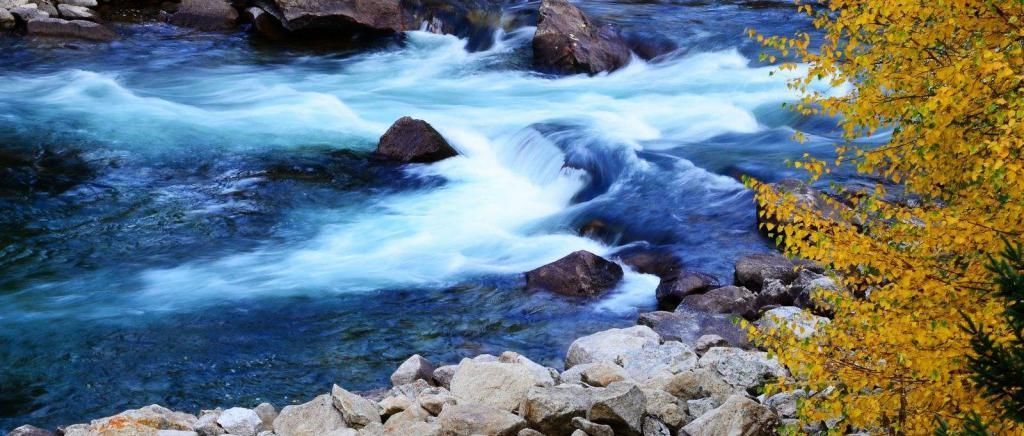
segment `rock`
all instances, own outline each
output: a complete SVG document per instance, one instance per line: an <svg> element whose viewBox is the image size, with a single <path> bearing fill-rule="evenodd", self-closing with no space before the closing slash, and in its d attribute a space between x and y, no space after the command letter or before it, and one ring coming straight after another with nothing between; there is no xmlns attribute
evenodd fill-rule
<svg viewBox="0 0 1024 436"><path fill-rule="evenodd" d="M482 435L513 436L528 425L523 419L507 411L490 407L480 404L460 404L445 407L437 419L443 435L460 436Z"/></svg>
<svg viewBox="0 0 1024 436"><path fill-rule="evenodd" d="M262 429L266 431L273 431L273 421L278 415L278 413L274 406L268 403L260 403L254 410L261 420Z"/></svg>
<svg viewBox="0 0 1024 436"><path fill-rule="evenodd" d="M579 432L583 432L583 436L615 436L615 433L611 426L592 422L583 418L572 418L572 424L577 430L573 434L574 436Z"/></svg>
<svg viewBox="0 0 1024 436"><path fill-rule="evenodd" d="M67 436L80 436L100 434L137 435L154 435L160 430L171 430L192 431L198 419L193 415L179 412L175 412L158 405L152 405L141 408L129 410L113 416L92 421L87 425L71 426L64 430Z"/></svg>
<svg viewBox="0 0 1024 436"><path fill-rule="evenodd" d="M690 295L701 294L706 292L714 288L720 287L719 281L715 277L708 274L697 272L683 272L674 276L662 279L656 290L656 296L659 308L667 310L674 310L684 298Z"/></svg>
<svg viewBox="0 0 1024 436"><path fill-rule="evenodd" d="M375 152L376 156L383 159L405 163L431 163L455 156L458 154L441 135L431 125L424 121L407 117L403 117L398 120L381 136Z"/></svg>
<svg viewBox="0 0 1024 436"><path fill-rule="evenodd" d="M173 430L160 430L156 432L156 436L198 436L198 433L193 431Z"/></svg>
<svg viewBox="0 0 1024 436"><path fill-rule="evenodd" d="M27 0L0 0L0 9L11 9L29 4L32 4Z"/></svg>
<svg viewBox="0 0 1024 436"><path fill-rule="evenodd" d="M687 400L687 406L690 416L696 418L704 415L718 407L722 403L714 398L710 397L697 399Z"/></svg>
<svg viewBox="0 0 1024 436"><path fill-rule="evenodd" d="M22 21L26 22L38 19L50 17L47 13L39 10L37 5L33 4L28 4L16 7L9 10L11 14ZM5 161L9 160L7 156L3 156ZM10 182L5 182L4 185L6 185Z"/></svg>
<svg viewBox="0 0 1024 436"><path fill-rule="evenodd" d="M662 35L658 34L640 33L633 32L628 34L624 37L628 46L632 52L641 58L647 61L658 60L666 55L679 49L678 43Z"/></svg>
<svg viewBox="0 0 1024 436"><path fill-rule="evenodd" d="M672 436L671 432L664 422L662 422L657 419L650 417L645 417L643 421L642 430L643 436Z"/></svg>
<svg viewBox="0 0 1024 436"><path fill-rule="evenodd" d="M178 9L169 19L169 23L177 26L193 28L206 31L227 30L233 29L238 19L238 13L227 0L182 0Z"/></svg>
<svg viewBox="0 0 1024 436"><path fill-rule="evenodd" d="M648 326L656 332L663 341L678 341L686 344L695 345L698 338L704 335L713 334L721 335L737 346L742 346L748 343L746 332L732 321L732 316L725 314L713 314L701 311L697 311L681 305L673 312L658 311L639 314L637 324Z"/></svg>
<svg viewBox="0 0 1024 436"><path fill-rule="evenodd" d="M624 249L615 253L614 257L624 264L628 266L639 273L656 275L663 280L667 278L673 279L681 274L682 262L678 256L669 250L643 247L643 248Z"/></svg>
<svg viewBox="0 0 1024 436"><path fill-rule="evenodd" d="M358 429L373 423L381 423L378 407L373 402L346 390L337 385L333 385L331 395L333 405L341 414L344 420L350 427Z"/></svg>
<svg viewBox="0 0 1024 436"><path fill-rule="evenodd" d="M262 421L255 411L246 408L234 407L224 411L217 417L217 423L230 434L237 436L255 436Z"/></svg>
<svg viewBox="0 0 1024 436"><path fill-rule="evenodd" d="M451 382L451 391L459 401L459 403L480 404L507 411L517 410L529 390L535 383L530 371L522 365L518 365L498 362L475 362L469 359L463 359L458 368Z"/></svg>
<svg viewBox="0 0 1024 436"><path fill-rule="evenodd" d="M790 287L795 296L795 305L802 307L810 308L815 313L821 315L831 315L833 309L827 298L842 292L837 283L831 278L823 274L805 269L801 270L797 278Z"/></svg>
<svg viewBox="0 0 1024 436"><path fill-rule="evenodd" d="M735 264L735 284L759 292L767 280L772 279L778 280L784 285L789 285L797 278L800 270L804 268L816 269L820 271L820 267L815 266L809 262L792 260L778 253L764 253L745 256L737 260Z"/></svg>
<svg viewBox="0 0 1024 436"><path fill-rule="evenodd" d="M613 328L576 339L570 346L565 359L565 368L571 368L576 365L587 363L608 362L616 362L620 356L629 351L642 349L646 346L651 346L659 344L659 335L646 326L636 326L622 329Z"/></svg>
<svg viewBox="0 0 1024 436"><path fill-rule="evenodd" d="M661 389L682 400L689 400L705 398L710 398L714 400L711 408L716 407L732 395L745 392L742 388L738 388L730 384L714 369L700 367L676 375ZM691 416L698 416L692 413Z"/></svg>
<svg viewBox="0 0 1024 436"><path fill-rule="evenodd" d="M288 37L288 30L283 26L278 18L261 8L253 6L245 10L246 20L251 23L251 30L271 40L282 40Z"/></svg>
<svg viewBox="0 0 1024 436"><path fill-rule="evenodd" d="M203 411L193 428L200 436L219 436L227 433L217 422L218 419L223 410L219 409L208 411Z"/></svg>
<svg viewBox="0 0 1024 436"><path fill-rule="evenodd" d="M679 399L667 392L659 389L643 389L646 400L646 413L651 416L655 417L672 428L678 428L685 424L687 416L685 403L681 403Z"/></svg>
<svg viewBox="0 0 1024 436"><path fill-rule="evenodd" d="M433 381L433 373L435 369L433 364L419 354L415 354L402 363L390 377L393 386L397 386L410 383L418 379L426 380L428 383Z"/></svg>
<svg viewBox="0 0 1024 436"><path fill-rule="evenodd" d="M697 356L690 347L680 342L671 341L656 345L649 345L639 349L629 350L621 354L616 361L633 380L642 381L649 379L663 373L668 374L676 374L690 369L696 366L698 360Z"/></svg>
<svg viewBox="0 0 1024 436"><path fill-rule="evenodd" d="M526 428L519 431L518 436L546 436L545 434L535 430L528 428Z"/></svg>
<svg viewBox="0 0 1024 436"><path fill-rule="evenodd" d="M747 351L735 348L713 347L706 352L697 362L700 367L713 369L719 373L726 382L733 386L744 389L760 386L774 379L786 376L786 370L773 358L769 358L766 352L752 351Z"/></svg>
<svg viewBox="0 0 1024 436"><path fill-rule="evenodd" d="M457 369L458 365L444 365L435 369L432 375L432 379L437 386L445 387L446 389L450 389L450 382Z"/></svg>
<svg viewBox="0 0 1024 436"><path fill-rule="evenodd" d="M412 406L413 402L408 398L404 396L391 396L383 399L378 403L382 416L390 416L403 411Z"/></svg>
<svg viewBox="0 0 1024 436"><path fill-rule="evenodd" d="M574 74L581 73L592 74L613 71L628 63L631 55L624 41L615 29L609 26L597 26L580 10L566 0L542 0L540 7L537 26L533 41L533 63L535 68L542 72L557 74Z"/></svg>
<svg viewBox="0 0 1024 436"><path fill-rule="evenodd" d="M431 388L430 384L421 379L418 379L413 382L408 384L393 387L387 392L386 396L401 396L406 398L411 402L417 401L419 394L424 391Z"/></svg>
<svg viewBox="0 0 1024 436"><path fill-rule="evenodd" d="M315 436L325 434L336 430L348 428L341 413L333 405L332 395L325 394L317 397L311 401L303 404L285 406L273 423L276 435L281 436Z"/></svg>
<svg viewBox="0 0 1024 436"><path fill-rule="evenodd" d="M798 410L798 401L807 397L805 391L798 389L793 391L778 393L767 398L763 403L772 410L781 418L796 418Z"/></svg>
<svg viewBox="0 0 1024 436"><path fill-rule="evenodd" d="M819 328L829 323L829 319L806 313L800 308L791 306L783 306L766 311L762 317L755 324L760 331L767 332L777 330L784 325L795 336L801 339L805 339L814 335Z"/></svg>
<svg viewBox="0 0 1024 436"><path fill-rule="evenodd" d="M12 430L7 436L52 436L55 434L47 430L30 425L23 425ZM0 9L0 11L6 12L6 10Z"/></svg>
<svg viewBox="0 0 1024 436"><path fill-rule="evenodd" d="M531 289L541 289L569 296L584 296L588 297L600 295L614 287L623 278L623 270L619 265L587 251L580 250L572 253L556 261L525 273L526 277L527 287Z"/></svg>
<svg viewBox="0 0 1024 436"><path fill-rule="evenodd" d="M457 404L456 398L445 388L436 387L427 389L421 392L418 398L418 403L423 409L436 416L442 411L445 406Z"/></svg>
<svg viewBox="0 0 1024 436"><path fill-rule="evenodd" d="M684 427L682 431L691 436L746 435L754 436L775 434L775 430L779 423L779 419L767 408L745 397L737 395L731 397L723 404L717 408L702 415Z"/></svg>
<svg viewBox="0 0 1024 436"><path fill-rule="evenodd" d="M112 31L101 25L90 21L77 20L71 21L55 18L36 18L27 21L27 34L34 36L54 37L63 38L75 38L96 41L109 41L115 39L116 35Z"/></svg>
<svg viewBox="0 0 1024 436"><path fill-rule="evenodd" d="M328 31L334 33L389 32L398 32L406 30L403 25L403 13L400 0L272 0L284 27L291 31Z"/></svg>
<svg viewBox="0 0 1024 436"><path fill-rule="evenodd" d="M58 0L60 4L65 4L65 5L85 7L90 8L94 8L98 6L97 0Z"/></svg>
<svg viewBox="0 0 1024 436"><path fill-rule="evenodd" d="M510 351L504 351L498 358L498 362L520 365L526 368L531 374L536 385L541 386L550 386L556 384L557 370L545 367L517 353Z"/></svg>
<svg viewBox="0 0 1024 436"><path fill-rule="evenodd" d="M800 180L794 179L785 179L769 185L776 193L786 197L796 207L803 210L811 211L824 218L837 222L845 222L853 224L860 224L855 220L851 221L842 215L849 209L839 201L829 201L827 196ZM760 203L758 203L757 224L760 231L768 236L773 238L779 236L777 229L768 229L767 226L785 225L792 222L793 217L762 216Z"/></svg>
<svg viewBox="0 0 1024 436"><path fill-rule="evenodd" d="M591 363L593 364L579 365L585 367L580 374L580 381L590 386L605 387L615 382L627 380L630 378L625 369L618 365L606 362Z"/></svg>
<svg viewBox="0 0 1024 436"><path fill-rule="evenodd" d="M758 305L763 307L773 305L793 305L797 297L798 291L789 286L782 284L779 280L773 279L769 279L764 282L760 291L757 296Z"/></svg>
<svg viewBox="0 0 1024 436"><path fill-rule="evenodd" d="M582 430L577 429L572 432L570 436L590 436L588 433ZM607 433L611 436L615 436L611 433Z"/></svg>
<svg viewBox="0 0 1024 436"><path fill-rule="evenodd" d="M751 318L757 315L757 298L748 288L733 286L726 286L709 291L705 294L691 295L683 299L682 304L689 308L714 313L722 313L733 314L747 318Z"/></svg>
<svg viewBox="0 0 1024 436"><path fill-rule="evenodd" d="M86 7L63 4L59 4L57 8L61 17L68 20L82 20L97 21L99 18L94 11Z"/></svg>
<svg viewBox="0 0 1024 436"><path fill-rule="evenodd" d="M56 17L59 13L55 5L49 0L29 0L29 4L35 4L38 10L45 13L51 17Z"/></svg>
<svg viewBox="0 0 1024 436"><path fill-rule="evenodd" d="M592 422L611 426L616 435L637 435L642 434L643 417L646 412L646 401L643 391L636 384L628 382L618 382L599 390L593 394L593 403L587 414L587 420Z"/></svg>
<svg viewBox="0 0 1024 436"><path fill-rule="evenodd" d="M529 390L519 409L519 413L531 426L549 435L568 433L573 419L585 417L591 405L591 390L578 385L570 385L565 384L551 387L534 387Z"/></svg>
<svg viewBox="0 0 1024 436"><path fill-rule="evenodd" d="M357 436L384 436L384 425L378 422L374 422L356 431ZM271 434L266 436L272 436Z"/></svg>
<svg viewBox="0 0 1024 436"><path fill-rule="evenodd" d="M0 8L0 30L7 30L13 28L16 24L16 20L13 14L12 14L6 9Z"/></svg>
<svg viewBox="0 0 1024 436"><path fill-rule="evenodd" d="M729 342L720 336L711 334L713 335L704 335L698 338L695 343L694 350L698 355L702 355L709 349L713 347L729 347Z"/></svg>
<svg viewBox="0 0 1024 436"><path fill-rule="evenodd" d="M384 434L397 436L404 435L441 435L441 430L440 425L434 421L432 416L428 412L417 405L413 405L407 409L390 417L384 425Z"/></svg>

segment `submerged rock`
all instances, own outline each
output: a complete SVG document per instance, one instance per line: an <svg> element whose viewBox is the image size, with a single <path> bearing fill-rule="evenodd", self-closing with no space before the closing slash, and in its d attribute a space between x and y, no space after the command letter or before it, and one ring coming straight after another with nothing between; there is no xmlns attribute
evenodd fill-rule
<svg viewBox="0 0 1024 436"><path fill-rule="evenodd" d="M580 10L566 0L542 0L540 8L536 32L533 39L533 64L536 69L543 72L558 74L575 74L580 73L593 74L617 70L629 62L631 54L623 39L614 28L607 26L597 26Z"/></svg>
<svg viewBox="0 0 1024 436"><path fill-rule="evenodd" d="M210 31L215 30L228 30L234 28L238 18L238 12L226 0L182 0L177 11L169 18L168 22L178 26Z"/></svg>
<svg viewBox="0 0 1024 436"><path fill-rule="evenodd" d="M614 287L623 278L623 270L619 265L586 251L581 250L575 252L556 261L525 273L528 288L535 289L542 289L564 295L575 296L594 296L599 295Z"/></svg>
<svg viewBox="0 0 1024 436"><path fill-rule="evenodd" d="M406 163L431 163L458 155L457 151L427 122L409 117L402 117L393 124L380 139L374 155L389 160Z"/></svg>

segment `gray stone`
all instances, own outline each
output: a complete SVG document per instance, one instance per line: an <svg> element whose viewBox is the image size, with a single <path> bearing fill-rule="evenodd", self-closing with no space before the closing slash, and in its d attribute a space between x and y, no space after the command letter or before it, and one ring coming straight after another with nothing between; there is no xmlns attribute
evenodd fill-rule
<svg viewBox="0 0 1024 436"><path fill-rule="evenodd" d="M726 286L715 289L703 294L689 296L684 298L681 305L701 311L724 314L733 314L747 318L757 316L758 302L756 295L745 287Z"/></svg>
<svg viewBox="0 0 1024 436"><path fill-rule="evenodd" d="M658 307L667 310L672 310L687 296L696 294L700 294L721 286L717 278L708 274L697 272L683 272L674 276L663 278L660 282L656 290L656 296L658 303Z"/></svg>
<svg viewBox="0 0 1024 436"><path fill-rule="evenodd" d="M99 18L97 14L89 8L64 4L59 4L57 7L60 15L62 18L70 20L82 20L97 21Z"/></svg>
<svg viewBox="0 0 1024 436"><path fill-rule="evenodd" d="M676 375L670 379L663 389L674 396L683 400L687 400L711 397L717 401L716 406L733 394L745 392L743 388L739 388L729 384L715 369L699 367Z"/></svg>
<svg viewBox="0 0 1024 436"><path fill-rule="evenodd" d="M702 416L718 407L722 403L711 397L697 399L687 400L688 413L695 418Z"/></svg>
<svg viewBox="0 0 1024 436"><path fill-rule="evenodd" d="M198 436L198 433L193 431L175 430L160 430L156 432L156 436Z"/></svg>
<svg viewBox="0 0 1024 436"><path fill-rule="evenodd" d="M543 366L517 353L510 351L504 351L498 358L498 362L520 365L527 369L531 374L535 384L539 386L551 386L556 384L556 380L552 373L552 369Z"/></svg>
<svg viewBox="0 0 1024 436"><path fill-rule="evenodd" d="M646 411L646 401L644 393L636 384L627 382L618 382L597 391L593 396L593 403L587 414L587 419L593 422L611 426L616 434L629 435L637 435L642 434L642 419Z"/></svg>
<svg viewBox="0 0 1024 436"><path fill-rule="evenodd" d="M36 18L27 21L27 34L34 36L38 36L64 38L72 38L96 41L107 41L115 39L116 35L112 31L101 25L90 21L78 20L71 21L55 18Z"/></svg>
<svg viewBox="0 0 1024 436"><path fill-rule="evenodd" d="M446 406L437 419L443 435L458 436L486 435L507 436L516 436L521 429L528 427L525 420L507 411L478 404L459 405Z"/></svg>
<svg viewBox="0 0 1024 436"><path fill-rule="evenodd" d="M638 381L643 381L657 376L662 373L675 374L688 370L696 366L698 358L690 347L680 342L670 341L662 344L646 346L640 349L629 350L621 354L617 359L617 363L624 368L629 377Z"/></svg>
<svg viewBox="0 0 1024 436"><path fill-rule="evenodd" d="M714 334L721 336L737 346L741 346L747 343L747 333L734 323L732 315L722 314L714 314L703 311L699 311L683 306L678 306L674 312L657 311L639 314L637 324L646 325L659 334L663 341L678 341L690 345L695 345L698 338L705 335Z"/></svg>
<svg viewBox="0 0 1024 436"><path fill-rule="evenodd" d="M216 410L205 411L201 414L193 428L200 436L219 436L227 433L217 422L218 419L223 410L219 409L214 409Z"/></svg>
<svg viewBox="0 0 1024 436"><path fill-rule="evenodd" d="M797 418L798 401L806 397L806 393L800 389L788 392L783 392L770 396L764 401L764 405L770 408L779 416L783 418Z"/></svg>
<svg viewBox="0 0 1024 436"><path fill-rule="evenodd" d="M775 430L779 423L778 417L767 408L748 398L737 395L731 397L723 404L717 408L700 416L682 429L690 436L709 436L732 435L766 436L775 434Z"/></svg>
<svg viewBox="0 0 1024 436"><path fill-rule="evenodd" d="M217 423L230 434L237 436L255 436L262 422L259 416L253 410L244 408L234 407L224 411L217 417Z"/></svg>
<svg viewBox="0 0 1024 436"><path fill-rule="evenodd" d="M11 431L7 436L53 436L54 433L44 429L30 425L23 425L16 428ZM6 10L0 9L0 11L6 12Z"/></svg>
<svg viewBox="0 0 1024 436"><path fill-rule="evenodd" d="M432 379L436 385L450 389L451 380L454 375L458 365L444 365L435 369L432 375Z"/></svg>
<svg viewBox="0 0 1024 436"><path fill-rule="evenodd" d="M533 62L535 68L543 72L558 74L596 73L616 70L629 62L631 54L625 42L613 27L596 25L577 7L565 0L542 0L538 14L537 28L532 42L534 55Z"/></svg>
<svg viewBox="0 0 1024 436"><path fill-rule="evenodd" d="M328 393L317 397L311 401L303 404L285 406L274 421L274 431L279 436L315 436L324 434L337 430L347 428L344 418L341 413L333 406L332 396Z"/></svg>
<svg viewBox="0 0 1024 436"><path fill-rule="evenodd" d="M783 306L766 311L762 317L755 324L758 329L765 333L774 331L784 326L792 335L800 339L805 339L811 337L821 328L831 322L826 318L814 315L809 313L805 313L802 309L792 306Z"/></svg>
<svg viewBox="0 0 1024 436"><path fill-rule="evenodd" d="M341 412L342 417L349 426L357 429L373 423L381 423L379 410L376 404L369 400L348 391L335 384L332 388L331 396L334 407Z"/></svg>
<svg viewBox="0 0 1024 436"><path fill-rule="evenodd" d="M672 436L671 432L664 422L662 422L657 419L650 417L645 417L643 421L642 432L643 436Z"/></svg>
<svg viewBox="0 0 1024 436"><path fill-rule="evenodd" d="M735 348L715 347L708 350L698 361L699 366L712 369L718 372L726 382L733 386L744 389L760 386L770 381L786 376L786 370L780 365L776 359L768 357L767 352L747 351Z"/></svg>
<svg viewBox="0 0 1024 436"><path fill-rule="evenodd" d="M440 435L440 426L434 420L429 412L417 405L412 405L403 411L390 416L384 425L384 434L389 435L412 435L427 434Z"/></svg>
<svg viewBox="0 0 1024 436"><path fill-rule="evenodd" d="M687 417L685 403L681 403L679 399L667 392L659 389L643 389L646 400L646 413L651 416L655 417L662 422L673 428L680 428L685 422Z"/></svg>
<svg viewBox="0 0 1024 436"><path fill-rule="evenodd" d="M709 349L713 347L726 347L730 345L728 341L720 336L716 335L703 335L697 339L694 346L694 350L698 355L702 355Z"/></svg>
<svg viewBox="0 0 1024 436"><path fill-rule="evenodd" d="M98 6L97 0L58 0L59 3L62 4L74 6L78 6L90 8L94 8Z"/></svg>
<svg viewBox="0 0 1024 436"><path fill-rule="evenodd" d="M735 281L738 286L743 286L756 292L761 291L766 281L772 279L778 280L782 285L789 285L798 277L799 269L811 267L811 263L804 261L795 261L777 253L762 253L744 256L735 262Z"/></svg>
<svg viewBox="0 0 1024 436"><path fill-rule="evenodd" d="M584 418L591 405L591 390L578 385L564 384L551 387L534 387L529 390L519 409L519 413L531 426L547 434L564 434L571 428L572 420L577 417Z"/></svg>
<svg viewBox="0 0 1024 436"><path fill-rule="evenodd" d="M273 421L279 415L275 407L269 403L262 403L253 409L261 420L262 426L262 430L267 431L273 431Z"/></svg>
<svg viewBox="0 0 1024 436"><path fill-rule="evenodd" d="M16 20L14 16L6 9L0 8L0 30L6 30L12 28L16 25Z"/></svg>
<svg viewBox="0 0 1024 436"><path fill-rule="evenodd" d="M507 411L517 410L530 388L536 384L529 370L525 366L521 365L498 362L475 362L469 359L463 359L458 368L451 382L451 391L460 403L481 404Z"/></svg>
<svg viewBox="0 0 1024 436"><path fill-rule="evenodd" d="M178 9L169 19L169 23L178 26L210 31L219 30L229 30L234 28L238 18L238 11L225 0L182 0Z"/></svg>
<svg viewBox="0 0 1024 436"><path fill-rule="evenodd" d="M29 0L0 0L0 9L11 9L29 4Z"/></svg>
<svg viewBox="0 0 1024 436"><path fill-rule="evenodd" d="M423 390L418 397L418 405L433 415L437 415L442 411L445 406L456 404L457 401L453 394L446 389L439 387Z"/></svg>
<svg viewBox="0 0 1024 436"><path fill-rule="evenodd" d="M576 365L587 363L606 362L616 362L620 356L629 351L641 349L646 346L656 345L660 342L658 334L646 326L635 326L630 328L620 329L611 329L596 333L576 339L570 346L565 359L565 368L570 368Z"/></svg>
<svg viewBox="0 0 1024 436"><path fill-rule="evenodd" d="M546 436L545 434L535 430L528 428L526 428L519 431L518 436Z"/></svg>
<svg viewBox="0 0 1024 436"><path fill-rule="evenodd" d="M390 377L393 386L397 386L410 383L418 379L421 379L429 382L433 382L433 373L435 369L433 364L419 354L414 354L401 364Z"/></svg>
<svg viewBox="0 0 1024 436"><path fill-rule="evenodd" d="M39 10L46 13L51 17L55 17L58 15L58 11L54 4L49 0L29 0L29 4L35 4Z"/></svg>
<svg viewBox="0 0 1024 436"><path fill-rule="evenodd" d="M620 366L612 363L604 362L598 362L590 364L580 365L577 367L584 367L580 373L580 381L590 386L605 387L615 382L624 381L630 379L629 374Z"/></svg>
<svg viewBox="0 0 1024 436"><path fill-rule="evenodd" d="M12 7L9 11L12 15L26 22L50 17L47 13L39 10L37 5L31 3L13 8Z"/></svg>
<svg viewBox="0 0 1024 436"><path fill-rule="evenodd" d="M615 436L615 433L611 426L595 423L583 418L577 418L572 419L572 424L577 430L573 434L574 436L578 432L583 432L584 435L595 436Z"/></svg>

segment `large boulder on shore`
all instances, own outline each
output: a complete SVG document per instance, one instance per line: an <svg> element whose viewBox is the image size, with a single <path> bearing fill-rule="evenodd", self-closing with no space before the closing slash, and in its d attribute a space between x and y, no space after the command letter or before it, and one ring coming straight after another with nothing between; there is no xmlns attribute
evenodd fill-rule
<svg viewBox="0 0 1024 436"><path fill-rule="evenodd" d="M116 34L109 29L97 23L81 20L67 20L56 18L34 18L27 21L26 30L28 35L33 36L81 39L95 41L109 41L116 38Z"/></svg>
<svg viewBox="0 0 1024 436"><path fill-rule="evenodd" d="M155 404L137 409L129 410L113 416L91 421L89 425L83 424L73 425L66 428L64 434L68 436L86 436L112 434L121 434L144 435L155 434L161 430L172 430L191 431L198 419L193 415L180 412L175 412Z"/></svg>
<svg viewBox="0 0 1024 436"><path fill-rule="evenodd" d="M720 335L730 343L737 346L747 346L747 333L741 328L734 324L730 315L710 313L680 306L674 312L660 311L643 313L638 316L637 323L651 328L660 336L663 341L679 341L697 347L698 339L703 336L711 334Z"/></svg>
<svg viewBox="0 0 1024 436"><path fill-rule="evenodd" d="M335 430L343 429L348 427L341 412L334 406L332 397L329 393L317 397L311 401L303 404L285 406L274 420L274 431L277 436L313 436L327 434Z"/></svg>
<svg viewBox="0 0 1024 436"><path fill-rule="evenodd" d="M563 384L558 386L548 387L534 387L529 390L525 399L520 406L519 413L530 425L546 434L561 434L571 427L572 419L578 417L584 418L592 403L591 395L595 391L576 384Z"/></svg>
<svg viewBox="0 0 1024 436"><path fill-rule="evenodd" d="M715 370L728 384L741 389L747 389L763 385L776 379L787 377L787 373L784 367L774 358L770 358L766 352L748 351L735 348L713 347L706 352L697 362L700 367Z"/></svg>
<svg viewBox="0 0 1024 436"><path fill-rule="evenodd" d="M403 24L403 13L400 0L272 0L283 26L292 31L308 30L313 31L326 31L339 33L368 31L387 32L399 32L405 30Z"/></svg>
<svg viewBox="0 0 1024 436"><path fill-rule="evenodd" d="M777 280L784 285L789 285L798 277L801 270L806 268L820 273L823 269L810 262L799 260L792 260L778 253L759 253L742 257L735 262L735 281L736 285L745 287L756 292L760 292L768 280Z"/></svg>
<svg viewBox="0 0 1024 436"><path fill-rule="evenodd" d="M472 404L481 404L507 411L517 410L531 388L539 384L552 385L550 378L538 382L525 365L500 362L477 362L470 359L463 359L456 371L451 382L451 391L459 401Z"/></svg>
<svg viewBox="0 0 1024 436"><path fill-rule="evenodd" d="M13 28L16 24L16 20L14 16L6 9L0 7L0 30L5 30Z"/></svg>
<svg viewBox="0 0 1024 436"><path fill-rule="evenodd" d="M748 318L756 316L758 308L758 300L756 295L746 288L735 286L727 286L715 289L702 294L686 296L682 301L682 306L712 313L727 314L733 314Z"/></svg>
<svg viewBox="0 0 1024 436"><path fill-rule="evenodd" d="M455 156L459 153L427 122L409 117L402 117L393 124L380 139L375 154L379 158L406 163L431 163Z"/></svg>
<svg viewBox="0 0 1024 436"><path fill-rule="evenodd" d="M23 425L12 430L7 436L52 436L55 434L47 430L30 425ZM0 15L7 10L0 9Z"/></svg>
<svg viewBox="0 0 1024 436"><path fill-rule="evenodd" d="M182 0L177 11L167 19L169 23L178 26L210 31L217 30L228 30L233 28L239 16L237 11L227 0Z"/></svg>
<svg viewBox="0 0 1024 436"><path fill-rule="evenodd" d="M632 351L640 350L649 346L657 346L660 342L658 334L646 326L635 326L630 328L620 329L615 328L596 333L576 339L570 346L565 358L565 368L569 369L577 365L589 363L606 362L615 363L624 355Z"/></svg>
<svg viewBox="0 0 1024 436"><path fill-rule="evenodd" d="M578 8L566 0L542 0L539 12L537 27L533 40L533 62L536 69L543 72L558 74L575 74L579 73L594 74L616 70L629 62L631 54L624 40L613 27L596 25Z"/></svg>
<svg viewBox="0 0 1024 436"><path fill-rule="evenodd" d="M728 398L721 406L699 417L684 427L682 431L691 436L716 436L723 435L766 436L775 434L775 430L779 423L778 417L768 408L744 396L735 395Z"/></svg>
<svg viewBox="0 0 1024 436"><path fill-rule="evenodd" d="M499 436L514 436L527 426L526 422L520 417L507 411L478 404L447 405L438 416L436 421L440 424L441 434L453 436L490 435Z"/></svg>
<svg viewBox="0 0 1024 436"><path fill-rule="evenodd" d="M717 278L708 274L697 272L681 272L674 275L662 278L656 290L656 296L659 308L667 310L674 310L684 298L690 295L700 294L721 286Z"/></svg>
<svg viewBox="0 0 1024 436"><path fill-rule="evenodd" d="M556 261L525 273L528 288L535 289L542 289L564 295L575 296L594 296L599 295L614 287L623 277L623 270L619 265L587 251L580 250L570 254Z"/></svg>

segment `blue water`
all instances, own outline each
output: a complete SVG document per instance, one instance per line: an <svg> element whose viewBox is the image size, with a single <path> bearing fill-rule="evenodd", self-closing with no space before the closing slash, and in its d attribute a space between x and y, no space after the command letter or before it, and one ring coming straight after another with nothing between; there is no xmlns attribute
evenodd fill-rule
<svg viewBox="0 0 1024 436"><path fill-rule="evenodd" d="M808 27L783 4L684 1L659 3L585 2L583 8L629 32L656 33L681 47L654 64L637 59L615 74L555 79L529 72L531 27L500 31L487 51L466 51L467 40L421 32L359 52L279 46L252 40L246 33L206 34L155 24L119 25L116 43L59 45L0 37L0 156L58 156L43 165L61 176L31 188L0 191L0 431L25 423L51 427L78 422L155 402L182 410L274 402L279 406L308 399L336 382L355 390L382 387L396 364L414 352L441 363L480 353L514 350L556 367L573 338L604 328L631 324L639 311L653 310L656 277L631 272L611 295L587 302L525 291L520 273L583 248L607 256L624 247L651 246L674 251L689 268L729 279L733 260L742 253L772 249L755 231L752 197L734 177L745 173L772 180L794 174L783 162L807 150L825 154L836 135L832 120L797 117L779 106L795 98L782 76L757 63L757 48L743 36L747 26L787 32ZM462 155L431 165L398 166L368 159L377 139L393 120L406 115L428 120ZM597 218L614 231L602 241L577 236L578 227ZM789 141L795 127L811 134L805 147Z"/></svg>

